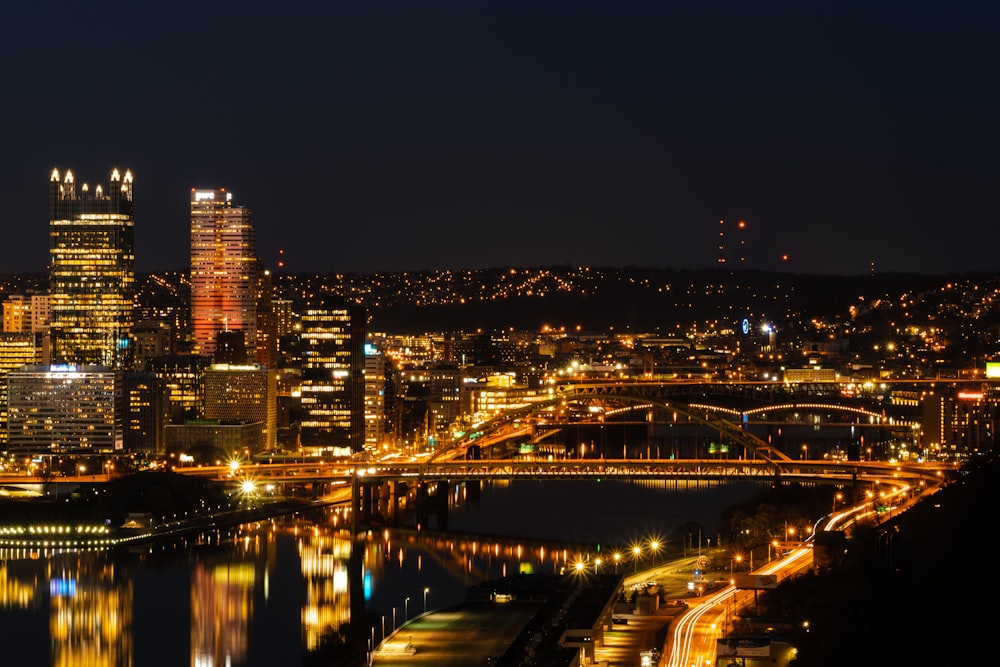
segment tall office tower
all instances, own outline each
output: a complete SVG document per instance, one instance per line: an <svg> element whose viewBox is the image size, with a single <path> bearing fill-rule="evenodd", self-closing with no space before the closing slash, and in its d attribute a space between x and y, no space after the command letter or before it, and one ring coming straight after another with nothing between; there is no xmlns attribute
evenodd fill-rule
<svg viewBox="0 0 1000 667"><path fill-rule="evenodd" d="M124 450L131 452L143 452L161 454L165 453L165 427L169 418L169 390L164 379L149 371L125 371L122 375L122 388L120 393L122 402L123 440Z"/></svg>
<svg viewBox="0 0 1000 667"><path fill-rule="evenodd" d="M332 452L333 448L348 448L356 453L364 449L364 349L366 315L363 307L340 305L309 306L303 310L301 339L302 365L300 388L301 411L300 440L302 446L320 454Z"/></svg>
<svg viewBox="0 0 1000 667"><path fill-rule="evenodd" d="M297 314L294 310L293 303L290 299L273 299L271 303L273 320L275 328L276 352L279 365L290 357L297 348L300 340L299 332L300 326Z"/></svg>
<svg viewBox="0 0 1000 667"><path fill-rule="evenodd" d="M370 343L366 343L364 347L365 359L364 383L365 387L365 446L378 451L391 448L394 444L396 395L391 362L383 352Z"/></svg>
<svg viewBox="0 0 1000 667"><path fill-rule="evenodd" d="M259 266L250 209L234 204L232 193L220 190L191 190L191 320L195 354L210 357L214 354L217 334L221 331L243 331L247 352L254 357L257 343L257 305L259 282Z"/></svg>
<svg viewBox="0 0 1000 667"><path fill-rule="evenodd" d="M276 368L279 364L277 333L277 323L272 303L273 286L271 273L260 265L258 274L259 278L257 294L257 326L256 363L268 368Z"/></svg>
<svg viewBox="0 0 1000 667"><path fill-rule="evenodd" d="M276 334L279 338L291 335L295 335L297 338L299 328L298 317L294 310L294 305L292 300L288 299L272 299L271 305L273 310L276 327Z"/></svg>
<svg viewBox="0 0 1000 667"><path fill-rule="evenodd" d="M92 191L85 182L78 193L72 172L67 171L61 180L58 170L53 170L50 180L50 325L52 340L52 358L60 362L88 365L100 365L118 369L127 367L130 359L135 279L133 239L133 178L130 170L122 174L115 168L111 174L107 193L99 184Z"/></svg>

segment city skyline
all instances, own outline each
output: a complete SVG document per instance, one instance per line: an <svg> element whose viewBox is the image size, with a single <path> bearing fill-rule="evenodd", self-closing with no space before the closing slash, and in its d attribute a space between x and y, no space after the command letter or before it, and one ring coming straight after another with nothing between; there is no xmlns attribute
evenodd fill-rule
<svg viewBox="0 0 1000 667"><path fill-rule="evenodd" d="M999 101L991 81L997 62L988 31L1000 12L995 6L916 6L905 4L749 7L731 2L673 8L663 3L438 3L303 3L286 10L253 1L101 13L70 5L57 12L29 5L5 10L5 25L15 26L0 47L9 71L1 106L10 131L0 165L0 188L8 207L10 241L0 253L1 272L44 272L48 264L43 179L58 165L74 165L81 177L97 180L116 166L135 173L135 253L138 272L187 268L189 191L226 186L253 211L263 267L275 270L281 250L287 272L367 272L551 265L710 268L718 263L719 221L748 223L741 239L726 244L747 268L816 273L993 271L1000 267L989 240L993 223L992 184L1000 178L992 118Z"/></svg>

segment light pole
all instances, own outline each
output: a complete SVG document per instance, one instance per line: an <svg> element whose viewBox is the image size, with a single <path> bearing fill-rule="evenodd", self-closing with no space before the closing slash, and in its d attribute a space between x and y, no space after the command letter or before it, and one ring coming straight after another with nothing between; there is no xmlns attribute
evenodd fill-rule
<svg viewBox="0 0 1000 667"><path fill-rule="evenodd" d="M426 586L423 590L423 610L425 615L427 611L427 596L429 592L430 589Z"/></svg>
<svg viewBox="0 0 1000 667"><path fill-rule="evenodd" d="M734 570L733 566L735 560L736 563L742 563L742 555L738 554L731 558L730 567L730 583L734 585Z"/></svg>
<svg viewBox="0 0 1000 667"><path fill-rule="evenodd" d="M836 506L838 501L843 499L843 494L841 493L835 493L833 499L833 504L832 513L836 513Z"/></svg>
<svg viewBox="0 0 1000 667"><path fill-rule="evenodd" d="M410 597L406 597L404 601L404 623L408 622L408 602L409 602L411 598Z"/></svg>
<svg viewBox="0 0 1000 667"><path fill-rule="evenodd" d="M617 552L616 551L613 555L613 556L615 563L615 573L617 574L619 570L619 568L621 557L621 553Z"/></svg>
<svg viewBox="0 0 1000 667"><path fill-rule="evenodd" d="M633 546L633 550L634 572L637 572L638 561L641 553L641 547L637 546Z"/></svg>
<svg viewBox="0 0 1000 667"><path fill-rule="evenodd" d="M661 546L660 542L657 540L652 540L650 544L650 548L652 555L651 565L655 565L655 561L656 555Z"/></svg>
<svg viewBox="0 0 1000 667"><path fill-rule="evenodd" d="M392 629L394 633L396 629L396 608L395 605L392 609Z"/></svg>

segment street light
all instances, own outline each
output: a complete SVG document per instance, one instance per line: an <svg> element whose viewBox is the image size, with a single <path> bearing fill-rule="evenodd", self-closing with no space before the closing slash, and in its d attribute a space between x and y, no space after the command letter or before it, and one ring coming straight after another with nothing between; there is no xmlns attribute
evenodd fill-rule
<svg viewBox="0 0 1000 667"><path fill-rule="evenodd" d="M423 590L423 610L425 615L427 611L427 596L429 592L430 589L426 586Z"/></svg>
<svg viewBox="0 0 1000 667"><path fill-rule="evenodd" d="M641 547L637 545L632 548L634 559L633 557L634 565L634 572L637 572L638 559L639 559L641 552Z"/></svg>
<svg viewBox="0 0 1000 667"><path fill-rule="evenodd" d="M843 499L843 494L838 492L834 495L833 500L833 506L832 513L836 513L836 506L838 501Z"/></svg>
<svg viewBox="0 0 1000 667"><path fill-rule="evenodd" d="M742 562L742 554L738 554L731 558L730 567L730 584L734 583L734 567L733 569L734 560L737 564Z"/></svg>
<svg viewBox="0 0 1000 667"><path fill-rule="evenodd" d="M650 544L650 548L652 555L652 563L655 564L655 558L657 553L661 546L659 541L654 539Z"/></svg>
<svg viewBox="0 0 1000 667"><path fill-rule="evenodd" d="M404 601L404 623L408 622L408 604L411 598L410 597L406 597Z"/></svg>
<svg viewBox="0 0 1000 667"><path fill-rule="evenodd" d="M616 551L613 555L613 556L615 563L615 570L616 574L618 573L618 569L620 564L621 556L622 558L621 553Z"/></svg>

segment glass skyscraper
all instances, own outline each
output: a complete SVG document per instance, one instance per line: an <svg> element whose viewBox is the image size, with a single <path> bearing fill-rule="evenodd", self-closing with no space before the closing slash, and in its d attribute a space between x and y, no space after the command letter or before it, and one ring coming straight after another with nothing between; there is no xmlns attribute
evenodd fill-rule
<svg viewBox="0 0 1000 667"><path fill-rule="evenodd" d="M323 304L305 307L301 317L302 328L301 335L302 363L300 394L302 415L300 433L301 446L321 455L330 452L335 448L347 448L357 453L364 449L364 372L365 368L364 349L366 314L362 307L344 304Z"/></svg>
<svg viewBox="0 0 1000 667"><path fill-rule="evenodd" d="M53 362L86 365L99 365L119 369L128 367L130 362L135 278L134 259L133 176L129 170L122 174L114 168L106 193L100 184L92 189L84 182L78 192L73 174L68 169L61 179L58 170L53 170L50 179L50 320Z"/></svg>
<svg viewBox="0 0 1000 667"><path fill-rule="evenodd" d="M233 194L224 190L195 190L191 192L191 316L194 354L211 357L215 354L217 334L224 331L242 331L248 355L253 358L257 343L257 306L259 275L259 263L256 254L256 242L250 209L233 203Z"/></svg>

